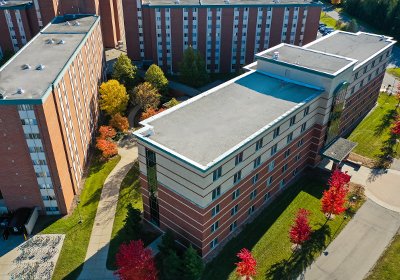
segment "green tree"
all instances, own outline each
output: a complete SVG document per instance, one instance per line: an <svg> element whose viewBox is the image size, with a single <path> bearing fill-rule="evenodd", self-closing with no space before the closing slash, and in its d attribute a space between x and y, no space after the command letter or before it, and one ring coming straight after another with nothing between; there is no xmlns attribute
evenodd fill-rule
<svg viewBox="0 0 400 280"><path fill-rule="evenodd" d="M201 278L204 268L204 264L201 258L198 254L196 250L190 245L186 250L183 257L183 265L182 263L183 269L183 279L186 280L197 280Z"/></svg>
<svg viewBox="0 0 400 280"><path fill-rule="evenodd" d="M155 110L159 106L160 102L161 95L158 93L157 89L153 87L150 83L147 82L143 82L145 83L140 84L134 88L133 95L133 100L135 104L139 105L141 109L145 111L150 108L154 108Z"/></svg>
<svg viewBox="0 0 400 280"><path fill-rule="evenodd" d="M181 260L176 253L176 252L170 250L168 254L162 258L162 269L163 279L168 280L177 280L182 279L182 262Z"/></svg>
<svg viewBox="0 0 400 280"><path fill-rule="evenodd" d="M173 234L170 230L167 230L163 236L162 237L161 243L158 246L158 248L162 257L164 257L168 255L171 251L174 252L176 252L177 248L174 235Z"/></svg>
<svg viewBox="0 0 400 280"><path fill-rule="evenodd" d="M181 77L182 82L186 84L194 87L198 87L204 85L208 80L208 74L206 69L206 65L204 60L200 53L196 49L195 51L190 45L184 52L183 56L183 60L180 65L180 69Z"/></svg>
<svg viewBox="0 0 400 280"><path fill-rule="evenodd" d="M120 84L117 80L110 80L101 84L99 89L100 97L99 103L101 110L105 111L105 113L111 116L119 113L123 113L126 109L129 101L129 97L124 86Z"/></svg>
<svg viewBox="0 0 400 280"><path fill-rule="evenodd" d="M148 69L145 74L144 78L146 82L148 82L154 87L163 95L166 95L168 92L168 81L164 74L164 73L160 67L154 64L152 64Z"/></svg>
<svg viewBox="0 0 400 280"><path fill-rule="evenodd" d="M7 62L8 60L14 56L14 52L9 50L6 50L3 54L2 58L1 56L0 59L0 66L1 66Z"/></svg>
<svg viewBox="0 0 400 280"><path fill-rule="evenodd" d="M142 219L141 212L140 210L133 207L131 203L127 206L127 214L124 220L125 224L125 229L128 234L128 235L132 237L132 239L136 240L140 238L140 234L142 230Z"/></svg>
<svg viewBox="0 0 400 280"><path fill-rule="evenodd" d="M125 85L128 90L132 89L135 85L136 82L137 68L135 65L134 66L128 56L124 54L121 54L114 65L113 69L112 78L117 80L121 83Z"/></svg>
<svg viewBox="0 0 400 280"><path fill-rule="evenodd" d="M346 31L351 32L358 32L359 30L358 24L357 23L355 19L352 19L350 23L347 25L346 30Z"/></svg>
<svg viewBox="0 0 400 280"><path fill-rule="evenodd" d="M173 98L168 102L166 104L166 108L171 108L179 104L180 102L178 101L174 98Z"/></svg>

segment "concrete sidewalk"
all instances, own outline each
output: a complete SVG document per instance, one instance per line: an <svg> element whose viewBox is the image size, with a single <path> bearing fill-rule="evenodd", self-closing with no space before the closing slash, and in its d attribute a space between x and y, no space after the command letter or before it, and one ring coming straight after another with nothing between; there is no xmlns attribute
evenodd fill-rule
<svg viewBox="0 0 400 280"><path fill-rule="evenodd" d="M361 207L353 218L338 236L327 248L325 252L306 271L302 279L311 280L362 280L374 265L399 229L400 225L400 214L382 207L370 200L366 200L368 201Z"/></svg>
<svg viewBox="0 0 400 280"><path fill-rule="evenodd" d="M127 139L127 140L120 144L118 151L121 159L106 179L101 195L88 247L82 272L81 273L78 279L115 279L112 271L107 270L106 265L107 258L112 231L121 183L137 158L138 154L137 147Z"/></svg>

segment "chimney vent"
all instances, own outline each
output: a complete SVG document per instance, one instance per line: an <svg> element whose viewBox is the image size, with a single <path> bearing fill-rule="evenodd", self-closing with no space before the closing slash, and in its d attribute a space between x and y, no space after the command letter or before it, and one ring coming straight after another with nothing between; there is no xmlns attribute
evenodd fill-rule
<svg viewBox="0 0 400 280"><path fill-rule="evenodd" d="M279 51L275 51L273 55L273 59L275 60L278 60L279 58Z"/></svg>

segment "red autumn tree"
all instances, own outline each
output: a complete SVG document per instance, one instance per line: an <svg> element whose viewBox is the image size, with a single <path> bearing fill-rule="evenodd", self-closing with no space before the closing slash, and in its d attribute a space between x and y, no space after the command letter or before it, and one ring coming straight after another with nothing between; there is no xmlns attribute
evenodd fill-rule
<svg viewBox="0 0 400 280"><path fill-rule="evenodd" d="M129 123L127 118L122 116L120 113L118 113L114 115L110 121L110 125L114 128L119 131L126 132L129 128Z"/></svg>
<svg viewBox="0 0 400 280"><path fill-rule="evenodd" d="M336 215L340 214L346 210L344 206L346 201L346 197L348 192L348 184L351 177L346 173L344 173L339 170L335 170L332 174L328 182L329 188L328 190L324 191L323 196L321 202L322 206L321 211L328 215L328 220L332 214Z"/></svg>
<svg viewBox="0 0 400 280"><path fill-rule="evenodd" d="M398 102L396 106L396 108L399 107L400 103L400 83L398 83L397 86L396 94L395 97L397 98Z"/></svg>
<svg viewBox="0 0 400 280"><path fill-rule="evenodd" d="M98 137L101 139L109 139L115 137L116 133L115 129L113 127L109 126L100 126L99 131L100 136Z"/></svg>
<svg viewBox="0 0 400 280"><path fill-rule="evenodd" d="M117 146L114 142L98 137L96 140L96 148L100 150L102 153L103 158L105 158L107 159L117 154L118 152Z"/></svg>
<svg viewBox="0 0 400 280"><path fill-rule="evenodd" d="M151 107L149 108L145 111L142 114L140 120L142 121L155 115L165 110L162 108L158 110L155 109Z"/></svg>
<svg viewBox="0 0 400 280"><path fill-rule="evenodd" d="M392 127L391 129L391 133L395 135L396 136L400 136L400 117L397 117L396 121L394 122Z"/></svg>
<svg viewBox="0 0 400 280"><path fill-rule="evenodd" d="M240 277L245 277L246 280L250 280L251 276L255 276L257 272L256 269L257 262L256 261L249 250L243 247L237 255L238 258L240 258L240 262L234 264L237 266L236 271L237 275L242 276Z"/></svg>
<svg viewBox="0 0 400 280"><path fill-rule="evenodd" d="M116 256L116 264L118 268L115 273L121 280L157 280L157 272L154 259L153 258L151 250L147 248L144 248L144 243L140 240L134 240L129 243L121 245L118 252Z"/></svg>
<svg viewBox="0 0 400 280"><path fill-rule="evenodd" d="M297 213L296 216L294 223L291 228L289 232L290 241L294 244L297 245L301 245L306 241L310 239L311 233L311 227L309 223L309 217L310 213L307 209L300 208Z"/></svg>

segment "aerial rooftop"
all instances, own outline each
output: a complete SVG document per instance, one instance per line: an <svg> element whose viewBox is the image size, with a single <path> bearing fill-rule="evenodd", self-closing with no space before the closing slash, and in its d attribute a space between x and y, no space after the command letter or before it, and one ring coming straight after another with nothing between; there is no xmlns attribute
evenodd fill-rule
<svg viewBox="0 0 400 280"><path fill-rule="evenodd" d="M343 70L349 67L357 62L356 60L348 58L336 56L329 53L322 52L286 44L281 44L256 55L259 59L266 59L272 61L282 62L304 68L311 69L316 71L333 75L337 74Z"/></svg>
<svg viewBox="0 0 400 280"><path fill-rule="evenodd" d="M233 6L238 5L249 6L254 5L258 6L267 5L285 5L289 4L308 5L312 4L315 5L322 5L322 3L318 1L310 0L178 0L142 0L142 5L157 6L186 6L190 5L197 6Z"/></svg>
<svg viewBox="0 0 400 280"><path fill-rule="evenodd" d="M351 33L340 31L336 31L318 40L312 42L304 46L306 48L320 51L332 54L355 59L358 61L355 66L356 67L361 64L370 57L396 43L391 37L380 35L360 32L356 33Z"/></svg>
<svg viewBox="0 0 400 280"><path fill-rule="evenodd" d="M23 9L27 4L28 6L33 4L33 0L0 0L0 10L5 9L11 9L9 8L18 9L18 8Z"/></svg>
<svg viewBox="0 0 400 280"><path fill-rule="evenodd" d="M36 99L39 101L48 90L67 64L72 55L76 52L81 42L97 20L98 16L84 16L74 17L70 15L57 17L36 36L7 63L0 69L0 93L4 98L0 103L6 103L12 100L29 100Z"/></svg>
<svg viewBox="0 0 400 280"><path fill-rule="evenodd" d="M249 72L235 79L231 80L161 114L147 120L142 123L153 127L154 133L147 138L141 135L146 127L134 134L145 140L149 139L157 145L180 155L204 169L216 162L226 154L234 151L238 147L258 135L262 130L267 129L286 114L299 107L320 94L320 90L299 85L275 78L256 72Z"/></svg>

